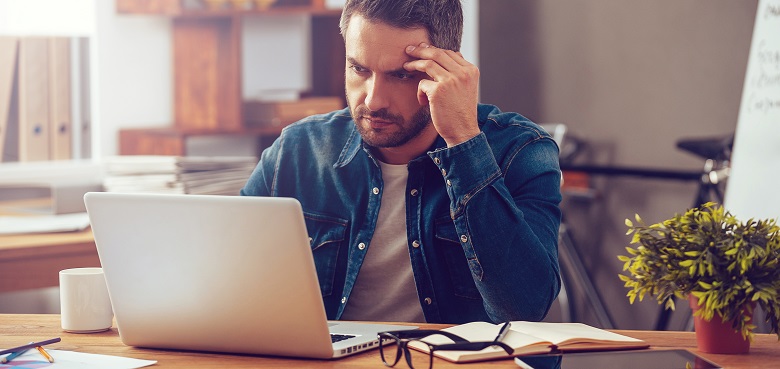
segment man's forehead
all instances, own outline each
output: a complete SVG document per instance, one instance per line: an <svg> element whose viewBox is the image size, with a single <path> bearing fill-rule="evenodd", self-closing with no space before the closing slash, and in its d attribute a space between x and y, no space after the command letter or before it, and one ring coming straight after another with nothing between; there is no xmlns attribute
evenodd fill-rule
<svg viewBox="0 0 780 369"><path fill-rule="evenodd" d="M405 52L405 48L410 45L417 45L422 42L430 42L428 37L427 30L423 28L404 29L391 26L385 23L370 21L359 15L356 15L351 18L345 37L345 44L347 53L347 57L350 57L358 61L367 54L374 52L380 52L386 56L391 56L398 59L399 64L412 59Z"/></svg>

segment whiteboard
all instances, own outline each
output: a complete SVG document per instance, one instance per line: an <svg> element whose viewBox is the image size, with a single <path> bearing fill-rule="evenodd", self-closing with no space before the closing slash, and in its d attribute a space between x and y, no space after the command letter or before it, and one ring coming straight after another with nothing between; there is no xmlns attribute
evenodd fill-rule
<svg viewBox="0 0 780 369"><path fill-rule="evenodd" d="M758 6L747 67L732 155L731 170L727 186L724 206L741 220L773 218L780 218L780 0L760 0Z"/></svg>

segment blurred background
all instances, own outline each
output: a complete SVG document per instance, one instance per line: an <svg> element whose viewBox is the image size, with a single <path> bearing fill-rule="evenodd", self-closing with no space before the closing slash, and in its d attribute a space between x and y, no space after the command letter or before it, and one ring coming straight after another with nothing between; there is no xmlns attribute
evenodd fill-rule
<svg viewBox="0 0 780 369"><path fill-rule="evenodd" d="M36 173L78 173L86 179L96 171L91 163L120 154L154 154L202 156L255 156L275 138L282 126L299 115L343 107L343 44L336 28L342 0L279 0L271 6L251 1L145 0L0 0L0 111L9 117L1 145L0 184ZM618 276L623 265L616 258L628 244L624 220L638 213L648 222L658 222L694 205L706 159L676 146L681 140L729 137L735 130L758 1L704 0L672 1L612 0L463 0L466 17L462 53L481 68L481 101L521 113L538 123L566 125L562 146L567 165L624 169L616 172L570 171L562 205L569 235L611 322L600 319L590 298L577 286L570 292L576 320L597 326L625 329L652 329L657 322L658 306L653 300L630 305ZM56 287L0 293L0 313L42 313L59 311ZM42 141L25 109L26 96L54 96L43 102L55 114L59 98L67 108L64 118L40 125L39 130L50 130L47 141ZM686 303L681 304L668 325L674 329L685 329L687 321ZM630 174L630 170L692 174L682 179ZM560 321L566 313L556 304L547 320ZM63 78L69 82L56 93L56 88Z"/></svg>

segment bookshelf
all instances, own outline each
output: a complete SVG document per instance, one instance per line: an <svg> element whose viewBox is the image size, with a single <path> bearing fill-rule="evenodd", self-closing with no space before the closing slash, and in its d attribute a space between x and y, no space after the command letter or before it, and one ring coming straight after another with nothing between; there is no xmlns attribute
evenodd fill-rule
<svg viewBox="0 0 780 369"><path fill-rule="evenodd" d="M283 127L251 128L245 126L242 92L241 58L242 54L242 21L246 16L304 14L311 17L311 63L312 89L301 94L305 96L343 96L344 45L337 28L341 10L325 8L324 0L278 0L268 8L260 9L246 5L253 2L243 1L238 8L235 1L225 1L226 5L218 8L210 8L205 1L173 0L116 0L117 13L124 15L157 15L171 18L172 25L174 115L171 127L156 127L120 131L120 155L148 154L186 155L184 140L191 136L212 135L252 135L265 139L278 135Z"/></svg>

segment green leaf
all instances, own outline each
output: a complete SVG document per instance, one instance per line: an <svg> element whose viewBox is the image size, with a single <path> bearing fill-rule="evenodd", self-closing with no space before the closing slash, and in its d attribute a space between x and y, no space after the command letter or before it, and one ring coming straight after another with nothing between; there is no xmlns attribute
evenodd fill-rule
<svg viewBox="0 0 780 369"><path fill-rule="evenodd" d="M674 311L675 309L675 304L673 299L671 298L669 299L667 299L665 305L665 309Z"/></svg>

